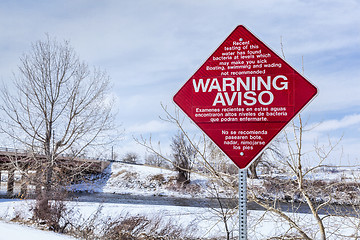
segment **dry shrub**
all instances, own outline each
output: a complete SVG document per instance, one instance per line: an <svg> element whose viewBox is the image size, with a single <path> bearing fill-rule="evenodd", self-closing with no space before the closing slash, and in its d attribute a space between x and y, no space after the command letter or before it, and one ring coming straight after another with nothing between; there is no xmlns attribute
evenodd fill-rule
<svg viewBox="0 0 360 240"><path fill-rule="evenodd" d="M33 216L32 220L37 223L41 225L45 226L50 230L55 232L64 233L65 230L72 221L71 217L73 212L72 208L68 208L68 207L64 199L66 199L66 193L59 191L59 192L52 194L53 200L49 200L48 196L40 195L37 200L35 206L31 209L33 212Z"/></svg>
<svg viewBox="0 0 360 240"><path fill-rule="evenodd" d="M110 239L108 240L115 239L120 239L127 240L136 239L135 237L139 236L140 232L141 234L145 228L147 228L150 223L151 222L147 219L143 217L139 216L128 216L128 217L121 219L111 220L107 225L106 223L106 228L103 237L105 239Z"/></svg>
<svg viewBox="0 0 360 240"><path fill-rule="evenodd" d="M149 177L150 182L151 181L155 181L159 183L160 184L162 184L166 182L166 180L163 174L155 174L157 175L153 175Z"/></svg>
<svg viewBox="0 0 360 240"><path fill-rule="evenodd" d="M261 188L257 191L260 196L264 199L277 199L281 200L290 201L294 200L294 198L298 198L299 194L296 184L293 180L287 180L275 178L265 178L263 182L263 188Z"/></svg>
<svg viewBox="0 0 360 240"><path fill-rule="evenodd" d="M24 212L22 210L18 209L14 209L14 216L9 220L12 222L20 223L24 223L26 222L25 218L26 219L24 215Z"/></svg>
<svg viewBox="0 0 360 240"><path fill-rule="evenodd" d="M304 238L300 236L293 234L287 234L283 235L274 237L268 238L268 240L303 240Z"/></svg>
<svg viewBox="0 0 360 240"><path fill-rule="evenodd" d="M121 170L120 171L116 173L111 175L111 178L116 178L121 175L125 173L126 172L128 171L124 169L123 169Z"/></svg>
<svg viewBox="0 0 360 240"><path fill-rule="evenodd" d="M305 190L312 201L319 203L321 203L329 199L334 203L341 204L360 204L360 184L355 182L345 182L305 179L302 186ZM271 178L264 178L262 186L257 188L256 190L256 186L252 186L252 190L257 192L259 196L265 199L274 199L288 201L294 201L305 202L305 200L300 192L298 188L298 183L291 179Z"/></svg>
<svg viewBox="0 0 360 240"><path fill-rule="evenodd" d="M133 182L137 179L139 174L135 172L126 172L123 177L123 179L129 182Z"/></svg>
<svg viewBox="0 0 360 240"><path fill-rule="evenodd" d="M99 205L96 211L92 214L86 219L84 220L80 220L82 216L79 216L79 219L71 225L73 227L69 230L68 234L80 239L89 240L101 239L98 233L101 230L97 229L101 226L102 222L102 215L103 205Z"/></svg>
<svg viewBox="0 0 360 240"><path fill-rule="evenodd" d="M190 183L192 184L188 184L184 186L184 190L186 193L193 194L199 194L197 193L201 192L202 188L198 184Z"/></svg>
<svg viewBox="0 0 360 240"><path fill-rule="evenodd" d="M49 202L49 209L52 211L48 211L45 219L37 219L33 216L32 221L27 221L20 211L15 216L11 221L21 222L27 224L37 223L39 228L66 234L84 240L181 240L190 240L199 239L192 236L197 233L197 224L191 222L185 227L172 219L164 220L164 217L160 215L150 217L139 215L134 216L128 213L122 213L117 217L104 216L102 212L104 206L100 204L95 212L85 219L74 207L69 207L65 201L54 200ZM36 205L33 209L35 215Z"/></svg>
<svg viewBox="0 0 360 240"><path fill-rule="evenodd" d="M96 211L84 220L79 214L78 218L73 220L73 222L67 232L67 234L71 235L80 239L89 240L159 240L190 240L196 238L190 237L197 232L196 224L191 223L185 228L175 221L170 220L164 221L162 216L154 216L150 218L142 215L132 215L126 212L122 212L119 216L115 217L105 216L102 213L103 206L100 204Z"/></svg>
<svg viewBox="0 0 360 240"><path fill-rule="evenodd" d="M165 189L172 191L180 192L180 193L193 195L197 195L203 190L201 186L195 183L180 183L176 181L177 182L169 182L165 185Z"/></svg>
<svg viewBox="0 0 360 240"><path fill-rule="evenodd" d="M196 224L189 224L187 228L183 228L181 225L176 222L170 220L168 221L164 221L162 216L155 216L151 218L145 216L139 215L133 216L127 213L115 218L109 218L103 221L101 234L96 237L90 239L123 240L173 240L182 239L187 240L194 239L196 238L190 237L197 231Z"/></svg>
<svg viewBox="0 0 360 240"><path fill-rule="evenodd" d="M163 222L161 217L154 217L150 219L144 216L139 215L133 216L127 215L120 217L116 219L108 219L104 225L104 229L103 234L100 239L115 240L143 240L160 240L191 239L189 236L189 232L177 224L172 222Z"/></svg>

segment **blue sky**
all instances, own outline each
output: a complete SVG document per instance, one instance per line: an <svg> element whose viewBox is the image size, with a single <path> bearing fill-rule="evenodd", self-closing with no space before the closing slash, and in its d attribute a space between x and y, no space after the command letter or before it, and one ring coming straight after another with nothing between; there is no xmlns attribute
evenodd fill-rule
<svg viewBox="0 0 360 240"><path fill-rule="evenodd" d="M0 2L0 81L10 82L12 72L16 71L21 54L29 51L31 42L41 39L48 33L56 38L69 40L81 58L91 65L98 66L107 71L113 82L112 94L115 98L118 112L118 121L125 130L124 140L114 147L121 155L130 150L143 151L132 141L132 136L151 135L165 144L177 130L160 120L158 116L163 114L160 101L172 108L172 96L204 62L237 25L243 24L276 52L281 53L280 39L282 38L286 60L301 73L303 56L305 76L319 88L320 94L303 112L310 125L319 126L306 137L308 147L316 141L322 142L343 137L340 147L344 161L360 164L360 4L359 0L287 0L261 1L223 0L195 1L191 0L177 1L154 0L104 1L89 0L19 1L14 0Z"/></svg>

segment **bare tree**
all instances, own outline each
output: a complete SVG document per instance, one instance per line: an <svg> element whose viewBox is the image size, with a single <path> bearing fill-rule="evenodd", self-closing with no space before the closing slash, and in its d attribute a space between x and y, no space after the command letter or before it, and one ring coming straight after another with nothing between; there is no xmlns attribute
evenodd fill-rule
<svg viewBox="0 0 360 240"><path fill-rule="evenodd" d="M303 122L300 116L292 122L292 126L285 131L286 145L288 149L288 153L286 157L280 159L279 163L283 164L286 173L281 179L273 178L265 180L263 186L259 188L255 185L250 184L250 200L255 202L264 208L269 212L273 213L288 224L291 229L295 229L302 239L320 239L325 240L331 235L336 235L336 230L328 234L326 231L331 229L331 226L327 226L325 220L333 215L332 213L320 213L324 208L329 207L332 199L331 193L337 183L325 183L308 179L308 176L315 171L326 166L324 164L336 147L341 139L335 143L329 142L327 146L314 146L314 156L312 156L312 164L309 168L304 166L308 152L304 152L304 146L303 137L306 130ZM293 202L303 203L307 205L316 223L317 227L308 228L300 223L297 218L285 213L277 203L285 200ZM277 197L272 201L263 200L269 198L273 198L280 193L286 198L284 200ZM293 205L293 211L297 212L298 204ZM317 200L320 195L325 201ZM272 196L267 195L270 192L275 192ZM336 212L336 215L341 215L341 212Z"/></svg>
<svg viewBox="0 0 360 240"><path fill-rule="evenodd" d="M182 183L188 183L190 182L191 170L193 166L194 160L196 156L196 150L192 145L188 143L185 137L184 133L180 132L173 137L171 145L173 159L174 159L173 163L174 167L178 173L178 181Z"/></svg>
<svg viewBox="0 0 360 240"><path fill-rule="evenodd" d="M139 159L139 155L137 153L133 152L130 152L126 153L124 157L123 156L122 161L128 163L133 163L131 164L137 163L137 162Z"/></svg>
<svg viewBox="0 0 360 240"><path fill-rule="evenodd" d="M207 145L206 146L207 150L209 153L207 156L208 161L213 167L217 172L223 173L231 175L237 175L238 173L238 167L231 161L229 157L228 157L222 152L220 148L215 145L211 140L206 138ZM204 170L200 168L199 170ZM206 168L205 171L207 170Z"/></svg>
<svg viewBox="0 0 360 240"><path fill-rule="evenodd" d="M283 154L280 148L281 144L282 146L281 140L278 136L274 141L270 143L267 147L260 155L257 159L256 158L248 168L248 175L249 177L254 179L258 179L258 173L257 171L260 167L265 170L270 171L270 169L274 169L275 167L271 157L269 156L274 156L275 159L281 159L283 158Z"/></svg>
<svg viewBox="0 0 360 240"><path fill-rule="evenodd" d="M166 163L163 158L156 154L152 154L154 153L147 155L145 158L145 164L147 164L151 166L161 167L165 167L169 168L168 163L167 165L167 161Z"/></svg>
<svg viewBox="0 0 360 240"><path fill-rule="evenodd" d="M108 140L108 133L113 127L112 105L108 98L109 86L109 77L105 72L95 68L91 70L88 65L80 60L68 41L60 42L47 36L45 40L41 40L32 44L31 50L20 58L21 63L13 78L14 87L10 88L3 86L1 93L2 103L0 107L2 113L1 130L17 144L21 144L24 148L33 152L32 159L37 168L37 180L41 183L37 190L43 193L37 197L42 196L44 209L46 209L51 192L56 180L53 172L60 167L59 160L60 154L70 152L74 158L91 146Z"/></svg>

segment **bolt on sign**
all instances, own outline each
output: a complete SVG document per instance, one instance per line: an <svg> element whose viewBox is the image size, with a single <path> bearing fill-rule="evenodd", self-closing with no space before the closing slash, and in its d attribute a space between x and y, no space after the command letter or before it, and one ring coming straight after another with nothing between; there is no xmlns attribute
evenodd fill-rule
<svg viewBox="0 0 360 240"><path fill-rule="evenodd" d="M284 127L317 95L317 88L313 85L241 24L235 29L174 96L173 100L194 123L241 169L245 168L265 150L267 146Z"/></svg>

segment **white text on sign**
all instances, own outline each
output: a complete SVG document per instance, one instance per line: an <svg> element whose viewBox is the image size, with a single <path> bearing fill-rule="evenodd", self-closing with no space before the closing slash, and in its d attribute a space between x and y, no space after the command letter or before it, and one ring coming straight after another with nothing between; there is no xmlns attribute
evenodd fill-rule
<svg viewBox="0 0 360 240"><path fill-rule="evenodd" d="M283 75L278 75L274 77L268 76L264 79L262 76L252 77L246 77L244 81L241 77L233 78L221 78L220 81L216 78L209 78L204 81L204 79L193 79L193 86L196 93L200 91L204 93L207 92L217 91L218 92L213 102L213 106L220 104L223 106L243 105L251 106L259 103L262 105L270 105L274 100L274 94L270 91L272 88L276 90L287 90L288 86L287 77ZM231 91L230 95L227 91Z"/></svg>

